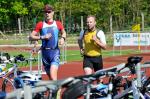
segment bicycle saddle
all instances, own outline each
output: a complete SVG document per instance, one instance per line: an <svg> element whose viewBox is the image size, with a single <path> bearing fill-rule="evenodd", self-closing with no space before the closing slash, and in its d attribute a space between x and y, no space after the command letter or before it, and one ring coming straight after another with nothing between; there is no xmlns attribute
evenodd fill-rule
<svg viewBox="0 0 150 99"><path fill-rule="evenodd" d="M130 56L132 57L128 57L128 61L125 66L126 67L128 67L133 75L134 74L136 73L135 66L138 65L136 64L141 62L143 57L137 56Z"/></svg>
<svg viewBox="0 0 150 99"><path fill-rule="evenodd" d="M129 57L128 58L128 63L135 64L139 63L140 62L141 62L143 57L139 56L131 56Z"/></svg>

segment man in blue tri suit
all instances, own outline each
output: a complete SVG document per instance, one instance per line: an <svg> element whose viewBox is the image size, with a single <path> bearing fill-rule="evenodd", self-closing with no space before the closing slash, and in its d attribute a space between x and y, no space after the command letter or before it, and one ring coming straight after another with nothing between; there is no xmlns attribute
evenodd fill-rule
<svg viewBox="0 0 150 99"><path fill-rule="evenodd" d="M51 5L47 4L44 6L44 10L45 20L43 21L41 21L37 23L35 28L30 35L30 38L33 40L42 40L42 44L41 48L42 54L42 59L45 70L49 78L49 79L53 80L57 80L57 76L58 68L60 64L60 50L58 46L58 43L62 44L60 45L64 44L66 37L66 33L64 28L61 22L53 19L54 11L53 7ZM61 33L61 37L59 40L59 33Z"/></svg>

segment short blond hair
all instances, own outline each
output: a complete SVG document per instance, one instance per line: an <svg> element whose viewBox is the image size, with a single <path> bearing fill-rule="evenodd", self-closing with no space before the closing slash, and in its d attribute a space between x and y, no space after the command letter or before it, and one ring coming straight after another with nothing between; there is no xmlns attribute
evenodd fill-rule
<svg viewBox="0 0 150 99"><path fill-rule="evenodd" d="M96 19L97 18L93 15L88 15L87 18L91 18L90 17L94 18L95 21Z"/></svg>

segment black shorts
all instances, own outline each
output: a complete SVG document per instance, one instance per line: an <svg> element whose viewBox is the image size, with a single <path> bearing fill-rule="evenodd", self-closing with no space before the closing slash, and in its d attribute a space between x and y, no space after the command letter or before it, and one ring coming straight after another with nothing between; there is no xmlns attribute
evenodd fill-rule
<svg viewBox="0 0 150 99"><path fill-rule="evenodd" d="M99 71L97 70L103 69L103 64L102 55L98 56L90 57L92 56L85 56L84 54L83 67L84 68L89 67L90 68L95 70L93 71Z"/></svg>

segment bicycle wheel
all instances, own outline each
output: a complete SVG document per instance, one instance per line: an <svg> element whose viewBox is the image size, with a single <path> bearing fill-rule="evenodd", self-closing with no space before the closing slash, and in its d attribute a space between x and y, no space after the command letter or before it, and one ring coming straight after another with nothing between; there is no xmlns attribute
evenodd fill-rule
<svg viewBox="0 0 150 99"><path fill-rule="evenodd" d="M7 92L5 93L13 91L16 89L13 83L14 82L10 80L12 79L6 78L5 78L2 84L2 91Z"/></svg>

